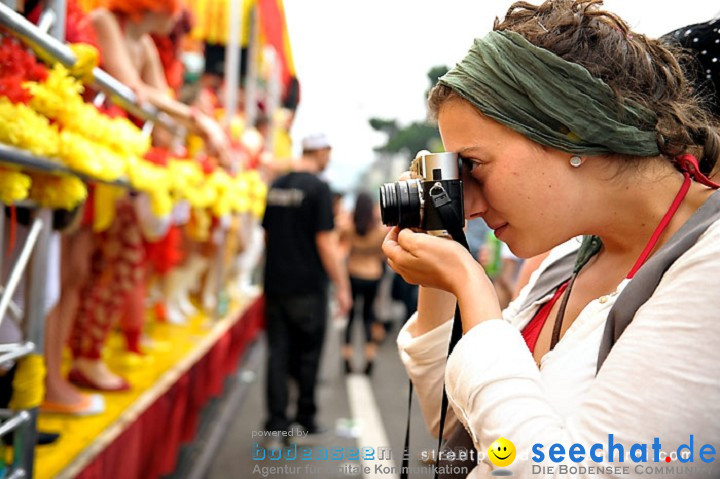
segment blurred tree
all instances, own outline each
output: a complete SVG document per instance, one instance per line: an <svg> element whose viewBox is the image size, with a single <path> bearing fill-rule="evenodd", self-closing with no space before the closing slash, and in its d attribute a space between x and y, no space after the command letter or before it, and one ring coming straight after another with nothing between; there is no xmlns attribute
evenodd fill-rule
<svg viewBox="0 0 720 479"><path fill-rule="evenodd" d="M449 70L447 66L441 65L443 66L436 66L430 69L431 70L427 73L428 79L429 77L431 87L437 84L438 81L441 76L445 75ZM425 97L427 98L429 91L430 90L426 90Z"/></svg>
<svg viewBox="0 0 720 479"><path fill-rule="evenodd" d="M427 121L414 122L404 127L399 126L397 120L390 119L370 118L369 123L374 130L387 134L388 138L387 143L374 149L381 153L397 153L409 156L414 155L419 151L424 149L434 152L442 151L442 143L436 125ZM431 87L435 85L439 77L445 74L449 69L445 66L434 66L427 74ZM428 90L424 94L427 98Z"/></svg>
<svg viewBox="0 0 720 479"><path fill-rule="evenodd" d="M393 135L389 136L388 140L386 144L376 149L377 151L391 153L402 153L406 155L413 155L421 150L435 150L439 147L441 147L439 134L436 126L426 122L414 122L409 125L401 128Z"/></svg>
<svg viewBox="0 0 720 479"><path fill-rule="evenodd" d="M387 134L391 137L397 133L398 129L397 120L390 120L374 118L370 118L369 122L372 128L377 131L383 132Z"/></svg>

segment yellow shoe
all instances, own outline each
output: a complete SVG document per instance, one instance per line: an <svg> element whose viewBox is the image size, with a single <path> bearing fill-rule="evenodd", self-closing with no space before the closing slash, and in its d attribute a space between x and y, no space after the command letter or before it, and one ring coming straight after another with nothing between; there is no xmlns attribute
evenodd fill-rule
<svg viewBox="0 0 720 479"><path fill-rule="evenodd" d="M153 357L146 355L141 355L136 353L130 352L124 352L120 357L118 362L120 367L127 370L137 369L142 367L146 367L153 362Z"/></svg>

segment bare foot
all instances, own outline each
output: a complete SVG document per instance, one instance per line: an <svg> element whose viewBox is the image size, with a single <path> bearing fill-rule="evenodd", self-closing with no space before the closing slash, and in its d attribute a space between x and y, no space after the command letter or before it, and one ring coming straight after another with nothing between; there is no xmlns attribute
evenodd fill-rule
<svg viewBox="0 0 720 479"><path fill-rule="evenodd" d="M115 390L121 388L127 384L125 380L111 371L103 361L99 360L79 358L74 360L73 369L79 371L85 379L94 385L96 389L105 390Z"/></svg>
<svg viewBox="0 0 720 479"><path fill-rule="evenodd" d="M68 382L61 378L60 380L46 381L46 386L45 401L70 406L80 405L87 402L86 394L83 393Z"/></svg>

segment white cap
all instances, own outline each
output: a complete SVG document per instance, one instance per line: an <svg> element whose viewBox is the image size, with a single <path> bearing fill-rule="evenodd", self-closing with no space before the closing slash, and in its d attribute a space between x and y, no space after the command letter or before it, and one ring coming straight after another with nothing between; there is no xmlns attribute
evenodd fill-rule
<svg viewBox="0 0 720 479"><path fill-rule="evenodd" d="M307 136L302 140L302 147L303 151L310 151L331 148L331 146L325 134L321 133L315 133Z"/></svg>

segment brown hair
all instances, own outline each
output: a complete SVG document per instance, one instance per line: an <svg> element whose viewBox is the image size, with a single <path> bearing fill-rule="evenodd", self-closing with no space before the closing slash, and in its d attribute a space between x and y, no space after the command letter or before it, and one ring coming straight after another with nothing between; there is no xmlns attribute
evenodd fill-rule
<svg viewBox="0 0 720 479"><path fill-rule="evenodd" d="M686 54L678 48L633 32L623 20L613 13L600 9L603 0L550 0L536 6L522 1L513 4L502 21L496 18L492 29L514 31L538 47L551 51L567 61L582 65L594 76L601 79L612 88L619 103L631 100L655 112L658 119L656 128L660 153L670 158L686 152L694 154L700 159L701 170L706 174L713 170L720 155L720 136L717 119L704 109L694 94L692 86L678 60L684 58ZM449 87L437 84L430 92L428 102L431 114L436 117L442 103L458 95Z"/></svg>

